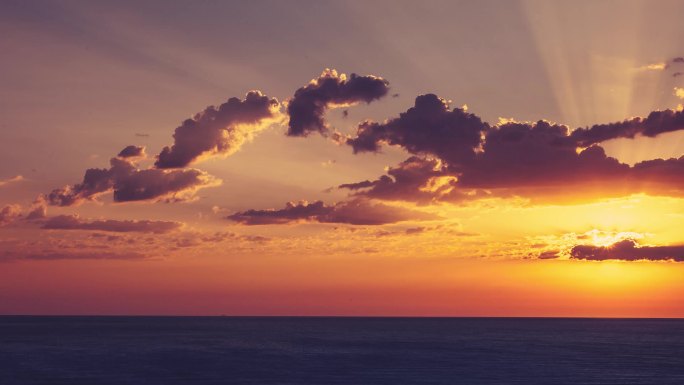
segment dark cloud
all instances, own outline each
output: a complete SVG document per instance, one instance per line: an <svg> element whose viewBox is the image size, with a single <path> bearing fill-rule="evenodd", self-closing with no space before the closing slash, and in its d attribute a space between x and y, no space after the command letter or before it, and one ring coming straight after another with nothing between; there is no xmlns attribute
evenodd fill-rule
<svg viewBox="0 0 684 385"><path fill-rule="evenodd" d="M384 79L373 76L363 76L352 74L348 77L344 74L339 74L334 70L326 69L317 79L313 79L309 84L298 89L288 104L289 125L287 135L292 136L306 136L313 132L327 133L329 129L324 118L325 111L331 107L352 105L361 102L369 103L386 95L389 89L389 83Z"/></svg>
<svg viewBox="0 0 684 385"><path fill-rule="evenodd" d="M603 178L610 175L612 180L629 172L629 166L607 156L602 147L592 146L578 153L574 146L565 145L563 141L567 136L567 127L542 121L534 123L508 123L497 127L487 132L482 152L478 154L475 161L458 170L458 186L468 188L508 188L535 186L571 185Z"/></svg>
<svg viewBox="0 0 684 385"><path fill-rule="evenodd" d="M430 158L424 158L413 156L394 167L389 168L386 175L372 181L367 180L355 183L343 184L337 187L352 190L354 195L386 200L410 201L425 204L435 201L456 201L463 200L465 191L455 191L456 180L438 159ZM468 194L474 193L468 190Z"/></svg>
<svg viewBox="0 0 684 385"><path fill-rule="evenodd" d="M132 232L155 233L167 233L181 228L183 224L179 222L169 221L133 220L92 220L90 221L81 219L78 215L60 215L51 218L46 221L42 227L44 229L71 230L91 230L117 232Z"/></svg>
<svg viewBox="0 0 684 385"><path fill-rule="evenodd" d="M174 144L170 147L165 147L158 156L155 166L159 168L177 168L184 167L203 157L218 155L230 155L236 151L257 132L266 127L278 116L280 105L276 99L270 98L257 91L250 91L243 100L234 97L218 107L210 106L202 112L187 120L180 126L175 129L174 138Z"/></svg>
<svg viewBox="0 0 684 385"><path fill-rule="evenodd" d="M411 220L425 220L438 219L435 215L414 210L370 202L366 200L352 200L331 205L327 205L320 201L310 203L306 202L288 203L284 209L276 210L249 210L232 214L226 218L247 225L283 224L297 222L342 223L357 225L379 225Z"/></svg>
<svg viewBox="0 0 684 385"><path fill-rule="evenodd" d="M0 226L4 226L10 224L21 216L21 208L19 205L9 204L11 205L6 205L0 209Z"/></svg>
<svg viewBox="0 0 684 385"><path fill-rule="evenodd" d="M153 168L143 169L138 169L135 163L129 160L120 158L111 158L109 169L87 169L81 183L53 190L46 197L49 205L68 206L82 203L87 200L94 200L102 194L112 191L114 202L147 201L153 201L174 202L192 199L198 189L217 185L221 182L203 171L192 169L185 169L165 170Z"/></svg>
<svg viewBox="0 0 684 385"><path fill-rule="evenodd" d="M622 138L633 138L639 135L654 137L660 134L684 129L684 111L665 110L651 112L646 118L638 117L619 122L600 124L584 128L579 128L571 132L568 127L541 121L534 123L507 123L497 126L491 126L475 115L458 108L450 109L447 101L432 94L417 96L414 106L399 116L384 123L368 121L361 123L358 128L356 137L346 140L355 152L378 151L383 144L400 146L412 154L426 154L436 156L448 163L453 167L473 160L479 152L480 148L492 140L501 140L511 142L526 138L537 138L560 148L588 147L611 139Z"/></svg>
<svg viewBox="0 0 684 385"><path fill-rule="evenodd" d="M492 126L462 109L450 109L447 102L434 95L422 95L417 98L414 106L396 118L381 123L366 121L359 125L356 137L346 140L355 152L378 151L383 144L400 146L415 156L390 169L387 174L375 180L344 184L338 187L352 190L354 195L390 200L403 200L416 202L455 201L491 196L515 196L536 197L544 195L565 199L572 194L579 199L609 192L616 195L635 193L680 194L684 192L683 159L655 160L638 163L632 167L606 155L602 147L593 144L620 137L656 136L661 133L684 129L684 113L680 111L655 111L645 118L635 118L621 122L584 128L572 131L566 126L543 121L531 122L506 122Z"/></svg>
<svg viewBox="0 0 684 385"><path fill-rule="evenodd" d="M626 239L609 246L579 245L572 247L570 254L573 259L593 260L597 261L610 260L620 260L633 261L640 260L663 261L670 260L680 262L684 262L684 245L668 246L641 246L634 240L630 239Z"/></svg>
<svg viewBox="0 0 684 385"><path fill-rule="evenodd" d="M559 258L559 252L556 250L551 250L549 251L545 251L539 254L538 257L540 259L555 259Z"/></svg>
<svg viewBox="0 0 684 385"><path fill-rule="evenodd" d="M121 150L117 156L121 158L126 158L145 157L145 151L144 153L145 148L141 146L130 145Z"/></svg>
<svg viewBox="0 0 684 385"><path fill-rule="evenodd" d="M675 63L684 63L684 57L676 57L672 59L672 62Z"/></svg>
<svg viewBox="0 0 684 385"><path fill-rule="evenodd" d="M569 138L570 142L575 145L581 147L587 147L607 140L619 138L633 138L639 135L650 137L654 137L660 134L684 129L684 111L675 111L667 109L662 111L653 111L645 118L641 117L637 117L620 122L596 125L586 128L579 128L573 131Z"/></svg>
<svg viewBox="0 0 684 385"><path fill-rule="evenodd" d="M383 144L400 146L413 154L427 154L436 156L453 165L472 161L476 155L476 151L481 144L483 133L490 127L474 114L467 113L464 109L458 108L450 109L447 101L431 94L416 97L414 106L403 113L397 118L391 119L383 123L367 121L359 125L356 137L350 139L346 142L353 147L354 153L365 152L377 152Z"/></svg>
<svg viewBox="0 0 684 385"><path fill-rule="evenodd" d="M410 235L414 234L418 234L423 233L429 230L429 228L425 227L413 227L405 230L405 234Z"/></svg>

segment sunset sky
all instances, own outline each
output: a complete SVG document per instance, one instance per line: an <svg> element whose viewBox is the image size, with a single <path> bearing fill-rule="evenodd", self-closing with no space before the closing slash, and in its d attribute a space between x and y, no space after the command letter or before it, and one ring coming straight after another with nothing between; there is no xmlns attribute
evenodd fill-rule
<svg viewBox="0 0 684 385"><path fill-rule="evenodd" d="M204 2L132 1L1 1L0 9L0 314L344 315L684 317L684 30L682 1L537 1L295 1Z"/></svg>

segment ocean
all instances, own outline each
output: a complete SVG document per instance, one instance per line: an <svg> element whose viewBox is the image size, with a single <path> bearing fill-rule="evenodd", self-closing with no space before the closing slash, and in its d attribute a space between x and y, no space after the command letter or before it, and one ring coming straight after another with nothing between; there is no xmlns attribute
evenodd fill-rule
<svg viewBox="0 0 684 385"><path fill-rule="evenodd" d="M40 317L0 316L0 385L56 384L109 385L142 384L156 385L193 384L592 384L677 384L684 385L684 320L662 319L464 318L236 317Z"/></svg>

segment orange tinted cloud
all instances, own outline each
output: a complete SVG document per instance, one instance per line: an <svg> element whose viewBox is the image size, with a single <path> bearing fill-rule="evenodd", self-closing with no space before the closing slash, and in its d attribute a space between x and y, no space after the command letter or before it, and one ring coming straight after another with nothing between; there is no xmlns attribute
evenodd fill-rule
<svg viewBox="0 0 684 385"><path fill-rule="evenodd" d="M311 203L305 202L294 203L289 201L284 209L276 210L249 210L230 215L226 218L247 225L282 224L298 222L341 223L360 225L378 225L411 220L422 220L437 219L438 217L434 215L410 209L369 202L365 200L352 200L331 205L327 205L321 201Z"/></svg>
<svg viewBox="0 0 684 385"><path fill-rule="evenodd" d="M157 157L155 166L159 168L178 168L187 166L201 158L219 155L230 155L236 151L257 132L262 130L275 121L279 115L280 104L276 99L270 98L258 91L250 91L243 100L234 97L217 107L211 106L187 120L174 130L174 144L170 147L165 147Z"/></svg>

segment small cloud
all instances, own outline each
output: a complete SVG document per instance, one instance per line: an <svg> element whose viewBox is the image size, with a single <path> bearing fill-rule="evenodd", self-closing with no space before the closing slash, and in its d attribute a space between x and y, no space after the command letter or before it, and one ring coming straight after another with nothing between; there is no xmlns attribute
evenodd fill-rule
<svg viewBox="0 0 684 385"><path fill-rule="evenodd" d="M674 95L679 98L682 99L684 99L684 88L680 87L675 87L674 90Z"/></svg>
<svg viewBox="0 0 684 385"><path fill-rule="evenodd" d="M0 179L0 187L3 186L10 184L10 183L19 182L24 180L24 177L21 175L16 175L16 176L6 179Z"/></svg>
<svg viewBox="0 0 684 385"><path fill-rule="evenodd" d="M6 205L0 209L0 226L4 226L9 224L13 222L21 216L21 206L14 204L9 204L11 205Z"/></svg>
<svg viewBox="0 0 684 385"><path fill-rule="evenodd" d="M321 162L321 166L325 168L327 168L331 167L336 164L336 160L327 160L323 162Z"/></svg>
<svg viewBox="0 0 684 385"><path fill-rule="evenodd" d="M145 157L145 147L141 146L130 145L121 150L117 156L120 158L141 158Z"/></svg>
<svg viewBox="0 0 684 385"><path fill-rule="evenodd" d="M559 252L555 250L551 250L549 251L545 251L539 254L538 257L540 259L555 259L559 258Z"/></svg>
<svg viewBox="0 0 684 385"><path fill-rule="evenodd" d="M411 227L413 228L408 228L404 231L407 235L423 233L429 229L425 227Z"/></svg>
<svg viewBox="0 0 684 385"><path fill-rule="evenodd" d="M30 221L33 220L44 219L47 215L47 203L45 197L41 195L34 200L33 204L25 219Z"/></svg>
<svg viewBox="0 0 684 385"><path fill-rule="evenodd" d="M668 68L668 64L663 62L657 62L659 63L655 63L649 64L639 67L640 70L653 71L660 71L664 70Z"/></svg>

